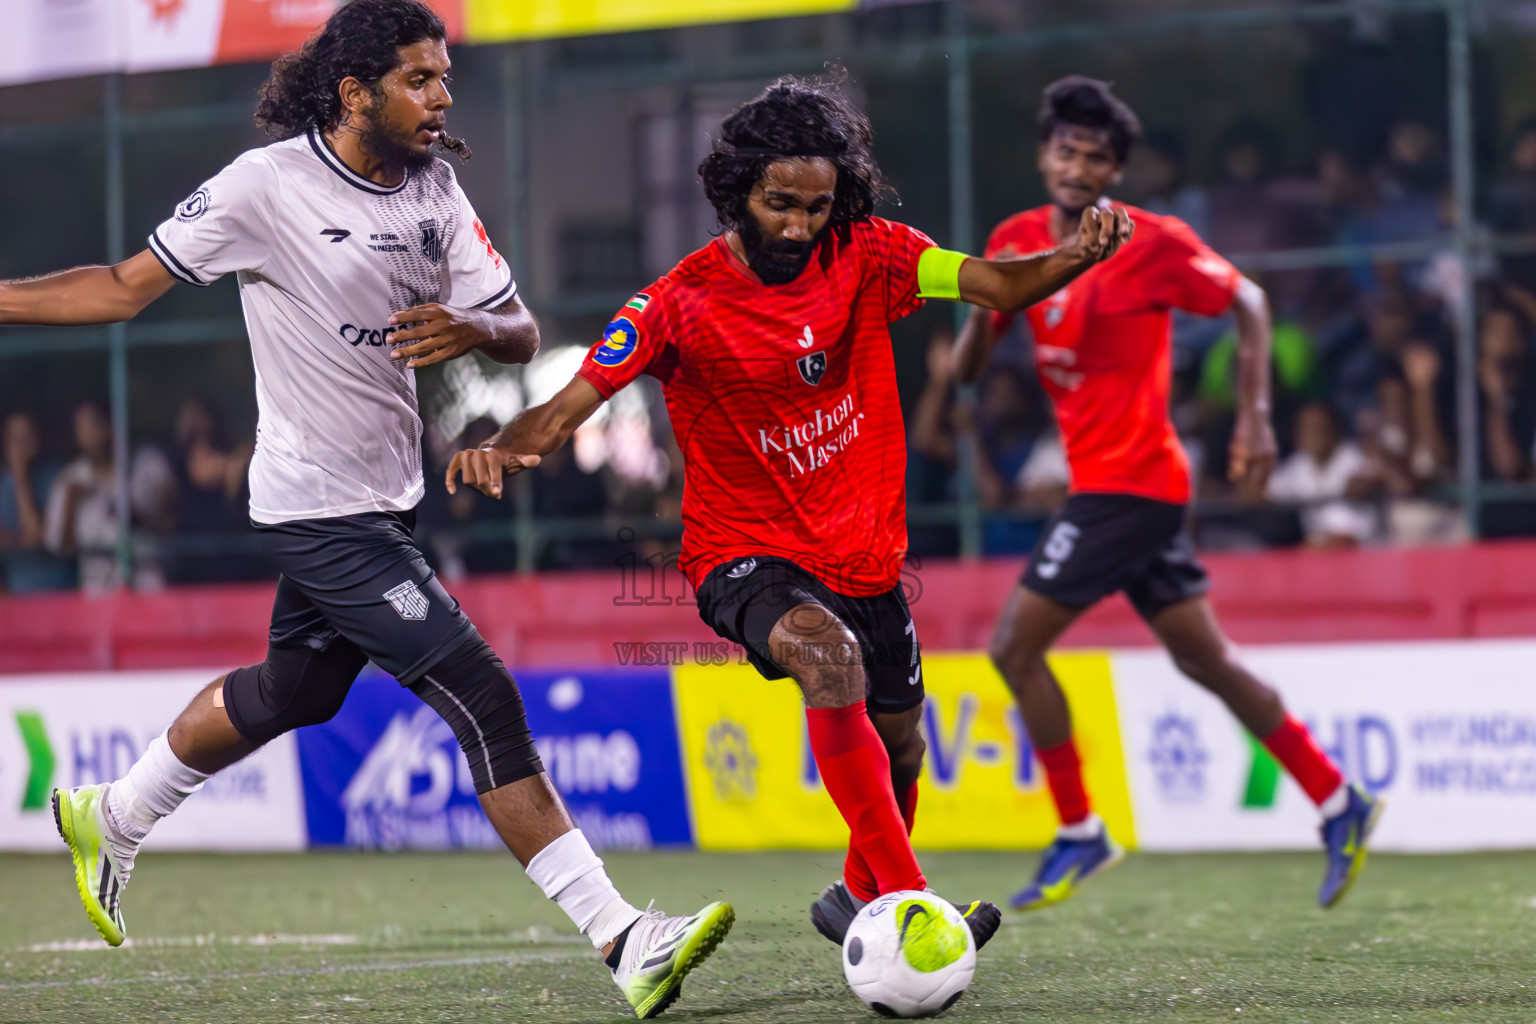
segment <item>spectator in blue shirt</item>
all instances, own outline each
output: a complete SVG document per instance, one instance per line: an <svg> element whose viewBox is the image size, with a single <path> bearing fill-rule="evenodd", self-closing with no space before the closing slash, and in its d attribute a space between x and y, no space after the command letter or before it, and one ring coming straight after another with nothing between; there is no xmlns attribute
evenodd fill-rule
<svg viewBox="0 0 1536 1024"><path fill-rule="evenodd" d="M42 437L36 419L28 412L16 411L7 416L0 432L4 461L0 466L0 561L5 589L12 593L71 588L76 579L71 566L44 550L44 519L42 502L48 495L58 471L56 464L42 458Z"/></svg>

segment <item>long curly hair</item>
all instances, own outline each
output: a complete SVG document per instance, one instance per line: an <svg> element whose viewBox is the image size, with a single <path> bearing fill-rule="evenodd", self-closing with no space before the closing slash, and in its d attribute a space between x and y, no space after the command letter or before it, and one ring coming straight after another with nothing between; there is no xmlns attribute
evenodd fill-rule
<svg viewBox="0 0 1536 1024"><path fill-rule="evenodd" d="M399 64L398 48L426 40L445 40L448 34L443 20L421 0L351 0L337 9L317 33L309 38L299 52L287 54L273 63L269 77L260 90L255 117L256 125L277 141L294 137L314 128L326 133L338 127L344 112L337 87L346 77L355 77L381 97L381 79ZM468 151L460 140L445 137L440 144L464 157Z"/></svg>
<svg viewBox="0 0 1536 1024"><path fill-rule="evenodd" d="M847 74L836 68L830 76L819 78L783 77L726 117L698 171L706 194L723 229L740 230L749 214L746 201L772 162L790 157L824 157L833 163L838 173L829 224L844 237L852 224L868 219L881 199L896 201L896 193L884 180L872 151L873 132L868 118L842 92Z"/></svg>

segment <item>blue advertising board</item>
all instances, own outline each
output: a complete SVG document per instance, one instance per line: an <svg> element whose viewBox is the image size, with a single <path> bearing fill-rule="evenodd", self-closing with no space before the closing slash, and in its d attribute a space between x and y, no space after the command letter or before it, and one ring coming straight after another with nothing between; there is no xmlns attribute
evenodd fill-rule
<svg viewBox="0 0 1536 1024"><path fill-rule="evenodd" d="M480 808L467 763L451 730L431 709L387 675L371 668L358 680L341 711L329 722L297 732L309 845L391 849L449 849L502 845ZM571 672L532 670L517 673L534 739L547 772L590 841L598 848L646 849L653 846L691 844L693 839L682 772L670 671L659 668Z"/></svg>

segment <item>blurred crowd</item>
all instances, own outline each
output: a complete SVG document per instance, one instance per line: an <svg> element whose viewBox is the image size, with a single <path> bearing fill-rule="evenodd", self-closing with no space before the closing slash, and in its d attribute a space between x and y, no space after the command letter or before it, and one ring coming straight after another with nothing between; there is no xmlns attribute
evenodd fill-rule
<svg viewBox="0 0 1536 1024"><path fill-rule="evenodd" d="M1197 474L1197 540L1207 548L1453 543L1470 536L1458 497L1456 320L1470 302L1476 318L1476 423L1481 480L1515 484L1536 479L1536 259L1518 255L1497 260L1481 244L1471 266L1470 294L1446 238L1454 219L1445 142L1433 126L1406 118L1392 125L1374 156L1348 146L1325 147L1307 175L1278 171L1275 143L1261 124L1240 123L1222 135L1210 184L1196 184L1176 136L1154 133L1132 154L1119 199L1183 220L1266 289L1274 313L1273 370L1275 423L1282 459L1262 492L1231 486L1225 475L1236 401L1236 333L1230 321L1175 316L1174 419ZM947 332L931 339L928 380L909 421L913 501L954 500L967 459L983 515L983 548L988 553L1029 551L1043 519L1062 499L1071 481L1046 400L1035 381L1030 339L1021 319L973 395L960 395L950 379ZM1479 237L1536 233L1536 120L1515 130L1497 181L1480 209ZM1482 535L1536 534L1536 503L1516 497L1487 505ZM1265 270L1264 253L1326 248L1336 252L1335 266ZM1421 251L1367 259L1358 247L1431 242Z"/></svg>
<svg viewBox="0 0 1536 1024"><path fill-rule="evenodd" d="M266 579L274 573L249 522L247 473L254 450L254 423L232 432L209 401L188 396L176 408L169 437L136 439L127 449L127 471L119 481L113 424L105 407L92 399L78 403L67 417L68 432L47 437L39 413L19 408L4 415L0 475L0 592L21 593L79 588L102 593L126 584L148 591L172 584ZM429 416L426 428L426 493L418 508L418 534L437 570L452 581L473 572L502 572L517 569L519 543L531 544L533 563L542 568L610 567L624 559L660 561L677 548L682 485L681 456L671 435L657 387L643 380L578 431L571 443L545 457L537 472L510 488L506 501L492 501L467 488L449 496L441 481L452 452L484 443L500 425L495 418L478 416L450 437ZM521 508L544 525L535 537L519 536L514 524ZM568 347L553 354L557 362L579 361L585 350ZM630 521L656 524L643 537L623 529ZM127 508L130 525L125 537L119 510Z"/></svg>
<svg viewBox="0 0 1536 1024"><path fill-rule="evenodd" d="M101 404L85 400L72 409L70 446L47 443L35 412L14 409L3 419L3 463L0 467L0 580L7 591L19 593L76 587L102 592L120 585L122 566L131 565L133 586L150 590L170 582L206 582L242 578L265 570L248 541L246 473L253 450L251 441L229 442L214 411L200 399L188 398L177 409L173 436L166 445L144 443L129 451L127 477L120 484L116 472L112 422ZM119 509L129 507L133 526L130 552L120 551Z"/></svg>
<svg viewBox="0 0 1536 1024"><path fill-rule="evenodd" d="M1182 219L1265 288L1274 313L1273 382L1280 462L1262 492L1231 486L1225 475L1235 407L1236 333L1229 321L1178 316L1175 321L1174 418L1198 477L1196 540L1206 548L1456 543L1472 534L1457 491L1460 419L1454 325L1469 303L1477 321L1474 393L1480 480L1500 485L1536 482L1536 248L1476 246L1469 292L1446 237L1454 218L1446 142L1436 126L1403 118L1367 154L1349 146L1324 146L1305 174L1283 170L1264 125L1240 122L1222 135L1206 174L1191 168L1177 136L1154 132L1133 154L1117 198ZM4 410L0 477L0 580L7 591L116 587L128 566L134 587L265 577L269 572L246 516L246 479L255 424L226 425L208 401L189 396L176 408L171 435L115 448L113 425L103 406L84 400L72 411L69 436L47 436L35 411ZM675 550L682 465L656 389L644 381L604 419L596 420L501 503L445 493L437 481L451 451L483 441L497 425L484 416L446 432L428 416L429 487L420 513L428 550L446 577L516 568L520 543L536 546L531 561L540 568L608 566ZM980 510L980 545L987 555L1027 552L1071 484L1067 462L1034 371L1028 327L1020 317L978 387L962 392L951 376L948 332L930 339L925 372L907 389L913 550L920 554L954 554L960 548L956 509L966 502ZM1536 120L1513 131L1494 180L1479 201L1478 238L1536 236ZM1491 495L1478 530L1484 536L1536 533L1536 500L1509 489ZM1310 249L1334 253L1304 269L1282 268L1264 254ZM1391 258L1364 258L1358 247L1428 242ZM537 535L519 535L510 523L521 513L542 523ZM124 507L133 519L126 552L118 524ZM659 524L637 538L623 523ZM113 465L120 456L129 467L120 485Z"/></svg>

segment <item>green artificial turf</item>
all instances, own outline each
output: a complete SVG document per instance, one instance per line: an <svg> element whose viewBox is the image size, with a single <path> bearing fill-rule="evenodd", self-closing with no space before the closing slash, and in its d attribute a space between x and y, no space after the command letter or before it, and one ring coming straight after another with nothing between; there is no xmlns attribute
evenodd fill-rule
<svg viewBox="0 0 1536 1024"><path fill-rule="evenodd" d="M111 951L99 942L77 903L67 858L0 856L0 1022L190 1021L235 1024L258 1021L619 1021L629 1014L594 953L506 856L444 855L142 856L123 904L133 946ZM1353 893L1333 912L1315 908L1321 855L1135 855L1061 906L1031 915L1009 914L998 937L981 953L975 984L945 1020L1070 1022L1157 1019L1189 1021L1536 1021L1536 853L1373 858ZM658 854L610 855L611 874L631 900L681 912L721 897L734 902L740 918L729 940L684 986L683 997L662 1019L768 1022L875 1021L842 984L838 951L810 928L806 906L841 866L835 854ZM1033 855L929 854L923 860L935 889L955 899L1002 898L1027 880Z"/></svg>

